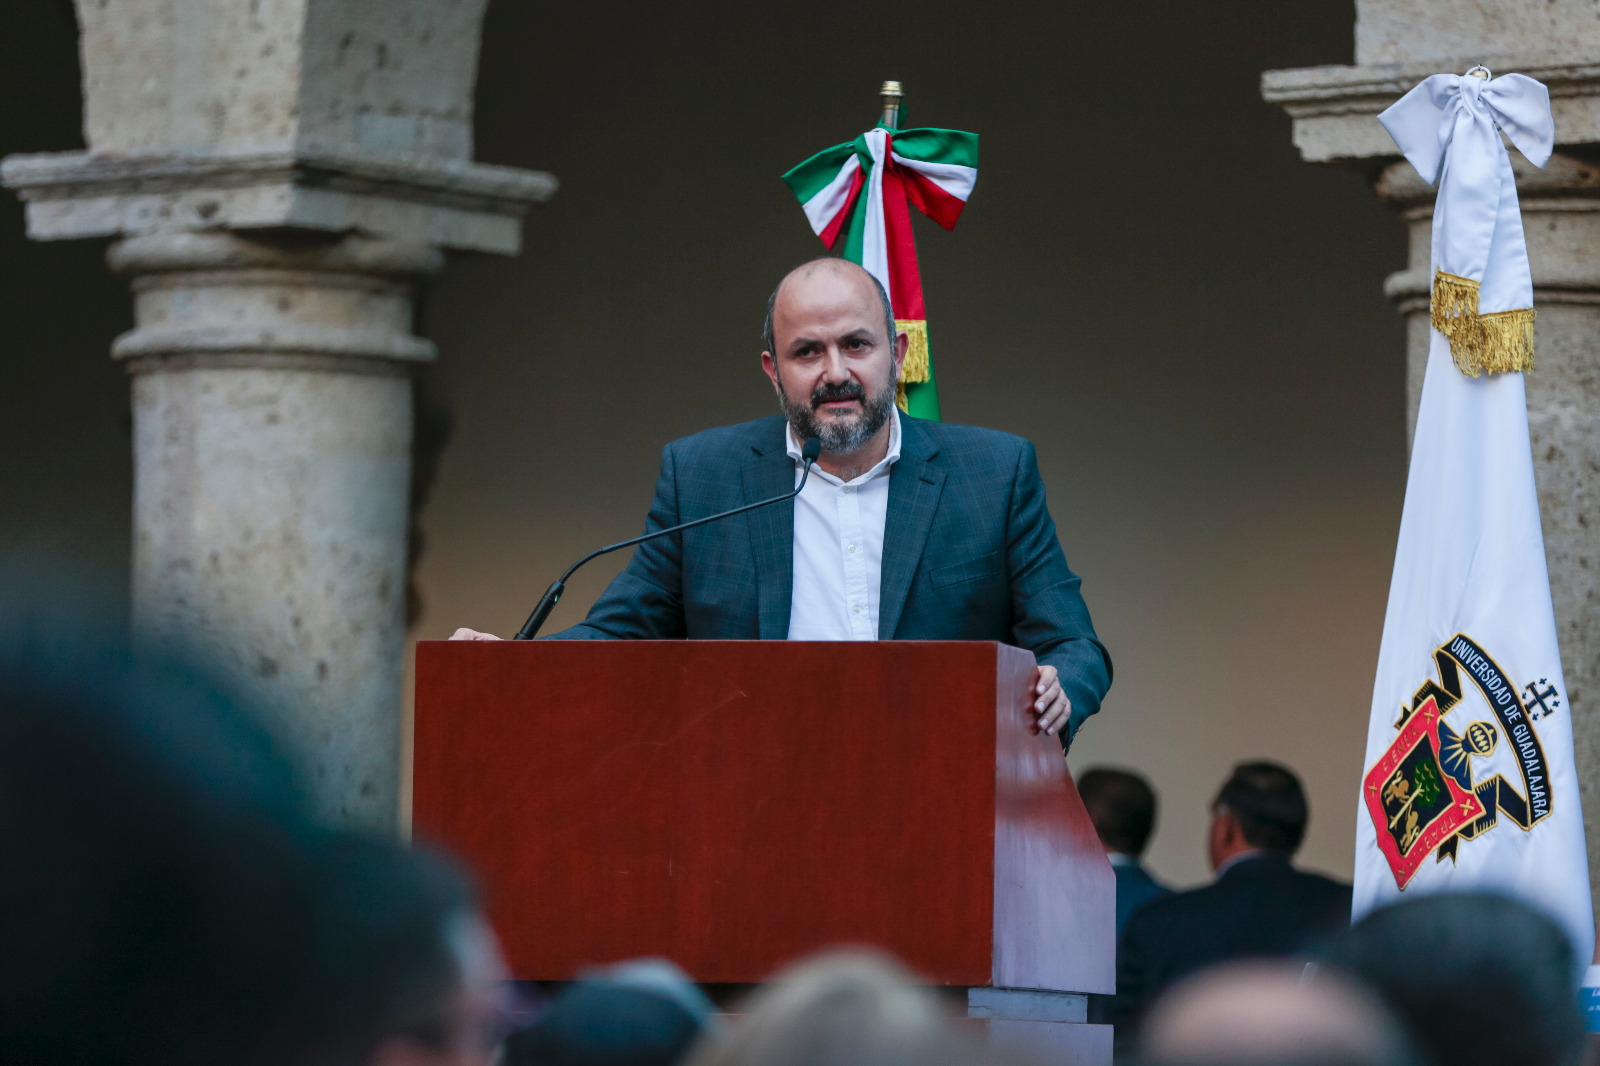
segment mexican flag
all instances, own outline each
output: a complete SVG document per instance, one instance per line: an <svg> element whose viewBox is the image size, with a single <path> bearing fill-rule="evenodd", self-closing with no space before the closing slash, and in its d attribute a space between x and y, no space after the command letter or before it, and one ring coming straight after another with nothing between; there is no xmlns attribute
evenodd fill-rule
<svg viewBox="0 0 1600 1066"><path fill-rule="evenodd" d="M819 153L782 175L799 200L814 231L827 247L868 270L889 293L897 327L908 334L909 344L897 399L902 410L915 417L939 420L939 402L929 346L925 307L910 216L911 205L946 229L952 229L972 191L977 176L978 135L946 129L891 130L881 126Z"/></svg>

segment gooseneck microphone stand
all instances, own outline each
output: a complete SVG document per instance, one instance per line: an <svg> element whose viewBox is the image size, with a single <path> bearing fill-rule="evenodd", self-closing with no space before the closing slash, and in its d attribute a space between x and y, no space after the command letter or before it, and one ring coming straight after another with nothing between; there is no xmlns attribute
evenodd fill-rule
<svg viewBox="0 0 1600 1066"><path fill-rule="evenodd" d="M513 640L529 640L534 638L565 591L565 584L577 570L594 558L659 537L668 535L756 509L796 498L803 489L813 464L821 453L821 441L816 437L808 437L802 447L803 471L797 487L791 492L737 508L645 534L641 536L600 548L579 559L549 586L521 629L514 636Z"/></svg>

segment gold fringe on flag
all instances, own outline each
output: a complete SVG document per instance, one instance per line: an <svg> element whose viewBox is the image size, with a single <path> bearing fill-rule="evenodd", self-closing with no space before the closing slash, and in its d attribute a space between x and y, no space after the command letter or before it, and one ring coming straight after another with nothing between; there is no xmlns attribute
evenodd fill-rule
<svg viewBox="0 0 1600 1066"><path fill-rule="evenodd" d="M1475 330L1468 336L1451 338L1452 358L1458 368L1471 378L1485 371L1492 373L1525 372L1534 370L1534 308L1523 308L1480 315Z"/></svg>
<svg viewBox="0 0 1600 1066"><path fill-rule="evenodd" d="M1474 327L1478 314L1479 282L1468 278L1438 270L1434 278L1430 310L1432 326L1447 337L1454 338L1463 326Z"/></svg>
<svg viewBox="0 0 1600 1066"><path fill-rule="evenodd" d="M931 359L928 339L927 324L925 320L895 320L896 331L906 333L908 337L908 346L896 391L896 402L903 413L907 410L906 385L927 382L931 375Z"/></svg>
<svg viewBox="0 0 1600 1066"><path fill-rule="evenodd" d="M1534 365L1534 309L1526 308L1479 314L1479 287L1478 281L1436 270L1430 308L1432 326L1449 339L1453 362L1462 373L1475 378L1484 372L1497 373L1532 371Z"/></svg>

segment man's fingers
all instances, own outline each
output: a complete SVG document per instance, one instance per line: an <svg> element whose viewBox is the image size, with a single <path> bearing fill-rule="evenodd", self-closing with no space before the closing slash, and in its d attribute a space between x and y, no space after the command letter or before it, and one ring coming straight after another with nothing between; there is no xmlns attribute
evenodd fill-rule
<svg viewBox="0 0 1600 1066"><path fill-rule="evenodd" d="M1070 711L1070 701L1066 698L1060 685L1057 670L1051 666L1040 666L1037 671L1035 690L1037 697L1029 711L1033 716L1032 731L1036 734L1042 732L1048 735L1055 735L1066 724Z"/></svg>
<svg viewBox="0 0 1600 1066"><path fill-rule="evenodd" d="M1041 691L1041 697L1034 702L1034 709L1036 713L1042 713L1054 703L1064 698L1063 693L1058 683L1053 682L1050 687Z"/></svg>
<svg viewBox="0 0 1600 1066"><path fill-rule="evenodd" d="M493 634L473 630L469 628L462 627L457 629L449 639L454 640L465 640L498 641L503 639Z"/></svg>
<svg viewBox="0 0 1600 1066"><path fill-rule="evenodd" d="M1048 710L1039 717L1038 725L1046 734L1054 736L1069 723L1071 704L1069 699L1058 693L1057 699L1052 702Z"/></svg>

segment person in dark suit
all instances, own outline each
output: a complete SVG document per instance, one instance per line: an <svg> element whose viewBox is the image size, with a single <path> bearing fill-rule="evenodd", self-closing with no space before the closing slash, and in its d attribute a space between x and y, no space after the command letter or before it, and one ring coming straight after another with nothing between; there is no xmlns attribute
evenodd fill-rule
<svg viewBox="0 0 1600 1066"><path fill-rule="evenodd" d="M995 640L1031 650L1038 659L1033 710L1036 730L1061 737L1063 746L1099 705L1111 682L1111 665L1056 536L1032 444L1009 433L912 419L895 409L896 386L908 346L881 285L859 265L825 257L791 270L769 298L762 361L783 415L705 431L666 445L646 530L657 530L794 490L800 475L802 441L819 437L822 453L799 499L644 543L580 624L553 636L562 639ZM463 628L455 639L495 639Z"/></svg>
<svg viewBox="0 0 1600 1066"><path fill-rule="evenodd" d="M1116 931L1119 939L1132 911L1146 902L1171 894L1171 890L1149 874L1139 861L1153 832L1157 803L1154 791L1143 776L1128 771L1097 767L1084 772L1077 780L1078 791L1116 876Z"/></svg>
<svg viewBox="0 0 1600 1066"><path fill-rule="evenodd" d="M1133 912L1119 942L1117 954L1117 993L1109 1012L1120 1049L1150 1003L1172 983L1207 966L1227 960L1294 955L1350 925L1351 886L1294 868L1290 860L1302 841L1308 820L1308 807L1301 783L1290 769L1266 761L1238 764L1213 803L1207 850L1217 878L1209 885L1154 900Z"/></svg>

